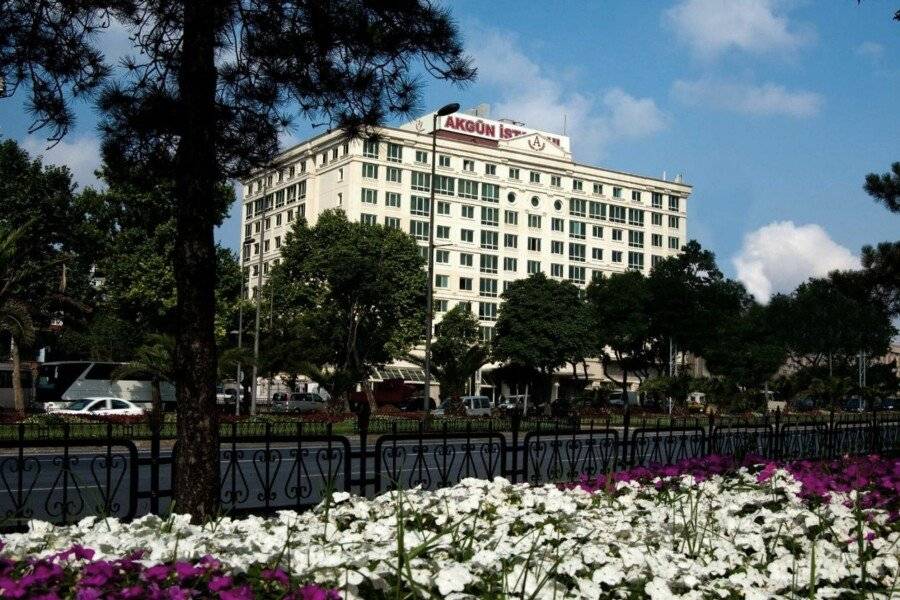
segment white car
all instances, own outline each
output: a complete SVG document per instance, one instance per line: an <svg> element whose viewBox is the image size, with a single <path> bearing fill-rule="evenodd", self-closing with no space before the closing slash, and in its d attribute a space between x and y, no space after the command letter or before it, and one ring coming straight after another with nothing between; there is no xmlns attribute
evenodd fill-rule
<svg viewBox="0 0 900 600"><path fill-rule="evenodd" d="M490 416L492 412L492 406L490 398L483 396L463 396L460 399L465 409L466 415L471 417ZM444 416L449 406L450 400L445 399L440 406L432 411L433 416Z"/></svg>
<svg viewBox="0 0 900 600"><path fill-rule="evenodd" d="M102 416L123 415L141 415L145 412L141 407L127 400L118 398L102 397L90 397L73 401L61 409L53 409L49 411L53 414L70 415L98 415Z"/></svg>

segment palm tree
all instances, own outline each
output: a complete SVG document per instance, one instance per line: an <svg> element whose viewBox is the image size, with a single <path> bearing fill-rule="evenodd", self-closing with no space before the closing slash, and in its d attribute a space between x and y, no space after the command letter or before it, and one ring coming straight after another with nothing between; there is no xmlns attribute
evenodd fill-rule
<svg viewBox="0 0 900 600"><path fill-rule="evenodd" d="M10 334L10 353L13 365L12 379L14 394L14 407L17 412L24 412L25 408L24 395L21 383L21 372L20 347L32 343L35 337L35 328L27 303L15 296L16 286L25 276L27 270L20 264L21 258L17 251L19 239L24 235L31 222L17 229L12 229L0 223L0 332Z"/></svg>
<svg viewBox="0 0 900 600"><path fill-rule="evenodd" d="M175 377L175 338L165 334L149 334L146 339L145 343L136 350L134 359L130 362L122 365L115 369L112 374L112 380L125 379L136 376L150 376L152 389L152 421L158 425L161 413L161 381L173 381Z"/></svg>

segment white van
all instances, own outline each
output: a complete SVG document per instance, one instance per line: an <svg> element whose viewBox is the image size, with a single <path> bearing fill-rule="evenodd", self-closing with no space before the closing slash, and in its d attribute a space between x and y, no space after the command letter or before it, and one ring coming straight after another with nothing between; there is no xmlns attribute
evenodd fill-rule
<svg viewBox="0 0 900 600"><path fill-rule="evenodd" d="M492 412L492 404L490 399L486 396L462 396L461 400L465 409L467 416L490 416ZM432 411L432 414L436 416L443 416L448 408L451 400L445 399L440 406Z"/></svg>

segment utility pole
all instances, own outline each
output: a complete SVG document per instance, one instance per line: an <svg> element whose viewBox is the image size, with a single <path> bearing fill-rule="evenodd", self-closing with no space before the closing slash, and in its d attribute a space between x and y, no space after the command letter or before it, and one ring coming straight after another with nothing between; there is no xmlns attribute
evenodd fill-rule
<svg viewBox="0 0 900 600"><path fill-rule="evenodd" d="M266 225L266 216L269 210L267 191L268 186L266 178L264 179L262 200L263 204L262 216L260 222L260 231L258 259L257 287L254 295L255 306L254 360L252 368L252 372L250 408L250 414L255 416L256 412L259 347L260 317L260 312L263 272L263 257L265 252L264 248Z"/></svg>

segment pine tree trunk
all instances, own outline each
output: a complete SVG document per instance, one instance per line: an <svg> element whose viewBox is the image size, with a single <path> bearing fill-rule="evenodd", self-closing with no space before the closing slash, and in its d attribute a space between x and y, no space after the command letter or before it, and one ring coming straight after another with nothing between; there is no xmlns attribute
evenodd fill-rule
<svg viewBox="0 0 900 600"><path fill-rule="evenodd" d="M177 294L176 324L177 328L175 376L177 395L177 455L174 486L174 509L181 513L190 513L197 524L216 516L219 496L219 457L218 415L215 392L216 361L214 339L215 252L213 235L215 208L212 202L218 177L216 150L216 106L215 33L221 7L211 0L184 1L184 24L179 81L181 112L180 137L176 154L175 180L176 220L177 225L174 266Z"/></svg>
<svg viewBox="0 0 900 600"><path fill-rule="evenodd" d="M17 413L21 414L25 412L25 403L24 394L21 381L21 364L19 348L14 334L11 338L11 344L10 351L12 362L12 381L14 400L14 408Z"/></svg>

